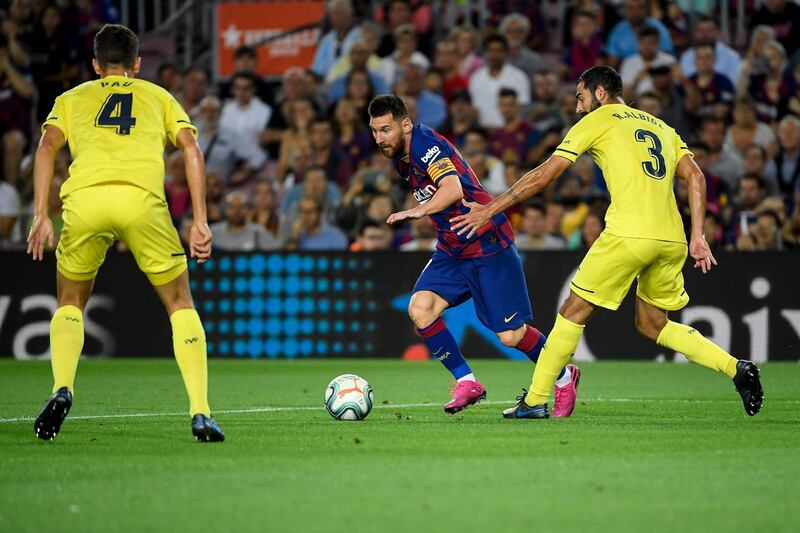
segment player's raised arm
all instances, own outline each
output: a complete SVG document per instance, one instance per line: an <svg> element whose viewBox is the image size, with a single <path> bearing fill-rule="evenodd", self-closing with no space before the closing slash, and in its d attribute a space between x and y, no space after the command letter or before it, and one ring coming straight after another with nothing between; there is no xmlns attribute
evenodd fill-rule
<svg viewBox="0 0 800 533"><path fill-rule="evenodd" d="M680 159L676 171L677 176L687 182L689 190L689 200L691 215L691 235L689 249L689 253L695 261L694 268L700 268L704 274L709 271L713 265L718 265L704 237L703 231L706 206L706 184L704 174L692 157L687 154Z"/></svg>
<svg viewBox="0 0 800 533"><path fill-rule="evenodd" d="M53 246L53 227L48 215L48 207L49 193L53 176L55 156L64 145L66 141L64 134L60 129L54 126L46 126L35 155L34 176L34 218L27 241L27 253L32 254L33 260L41 260L43 256L44 245Z"/></svg>
<svg viewBox="0 0 800 533"><path fill-rule="evenodd" d="M387 220L387 224L395 224L407 219L417 219L440 212L448 208L463 198L463 190L458 176L453 173L442 178L439 182L438 188L433 196L426 202L411 209L392 214Z"/></svg>
<svg viewBox="0 0 800 533"><path fill-rule="evenodd" d="M547 161L527 173L509 189L500 195L488 204L482 205L472 202L463 202L466 206L470 208L470 212L453 218L452 230L457 231L458 236L468 231L467 238L471 237L494 216L538 193L564 172L573 163L569 159L553 154Z"/></svg>
<svg viewBox="0 0 800 533"><path fill-rule="evenodd" d="M203 263L211 256L211 247L212 235L207 223L205 173L205 167L203 154L191 129L185 128L180 130L176 138L178 146L183 153L185 165L187 180L191 195L194 221L190 233L190 256L198 259L198 262Z"/></svg>

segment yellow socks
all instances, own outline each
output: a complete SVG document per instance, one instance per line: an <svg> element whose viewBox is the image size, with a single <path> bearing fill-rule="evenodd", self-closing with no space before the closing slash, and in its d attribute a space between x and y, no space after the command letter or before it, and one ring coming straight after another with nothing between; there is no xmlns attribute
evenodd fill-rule
<svg viewBox="0 0 800 533"><path fill-rule="evenodd" d="M685 355L690 361L724 373L731 378L735 377L737 360L712 342L707 339L695 329L685 325L668 320L658 337L657 342L660 345Z"/></svg>
<svg viewBox="0 0 800 533"><path fill-rule="evenodd" d="M183 378L190 401L190 415L201 414L211 417L207 397L207 354L205 333L198 314L195 309L182 309L173 313L170 317L173 334L173 345L175 356Z"/></svg>
<svg viewBox="0 0 800 533"><path fill-rule="evenodd" d="M556 380L561 371L574 354L585 326L574 323L559 314L542 350L534 371L531 387L525 399L526 404L532 406L548 402Z"/></svg>
<svg viewBox="0 0 800 533"><path fill-rule="evenodd" d="M51 363L54 380L53 393L64 386L73 392L75 376L84 341L84 323L81 310L77 306L68 305L57 308L50 324Z"/></svg>

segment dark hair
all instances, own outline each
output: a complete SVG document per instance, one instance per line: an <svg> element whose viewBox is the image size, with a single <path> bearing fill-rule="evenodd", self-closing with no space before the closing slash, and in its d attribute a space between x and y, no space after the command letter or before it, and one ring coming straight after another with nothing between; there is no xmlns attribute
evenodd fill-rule
<svg viewBox="0 0 800 533"><path fill-rule="evenodd" d="M479 126L471 126L464 134L464 139L466 139L467 135L473 134L481 136L486 142L488 139L488 132L483 128Z"/></svg>
<svg viewBox="0 0 800 533"><path fill-rule="evenodd" d="M655 37L660 38L660 35L657 29L650 25L644 25L641 30L639 30L638 34L638 38L640 39L648 37Z"/></svg>
<svg viewBox="0 0 800 533"><path fill-rule="evenodd" d="M254 89L256 89L258 84L258 79L255 75L250 72L246 71L238 71L231 76L231 87L237 79L243 79L251 83Z"/></svg>
<svg viewBox="0 0 800 533"><path fill-rule="evenodd" d="M705 14L702 14L697 17L696 23L695 21L695 26L700 23L707 23L709 22L715 25L715 27L717 26L717 22L715 18L709 15Z"/></svg>
<svg viewBox="0 0 800 533"><path fill-rule="evenodd" d="M537 201L530 202L532 203L525 204L524 208L523 213L527 212L529 210L535 210L540 212L544 216L546 216L546 208L542 203Z"/></svg>
<svg viewBox="0 0 800 533"><path fill-rule="evenodd" d="M358 230L358 235L363 235L366 230L370 228L376 228L381 229L385 226L372 218L365 218L360 224Z"/></svg>
<svg viewBox="0 0 800 533"><path fill-rule="evenodd" d="M752 180L756 182L759 190L764 190L765 186L765 181L763 177L758 174L754 173L748 173L743 175L740 181L748 180Z"/></svg>
<svg viewBox="0 0 800 533"><path fill-rule="evenodd" d="M695 142L693 142L688 144L688 146L691 151L702 150L709 153L710 149L709 147L706 143L699 141Z"/></svg>
<svg viewBox="0 0 800 533"><path fill-rule="evenodd" d="M317 211L322 211L324 206L321 200L315 196L310 194L304 194L297 203L304 201L312 201Z"/></svg>
<svg viewBox="0 0 800 533"><path fill-rule="evenodd" d="M718 124L725 127L725 121L719 117L713 116L709 116L702 119L701 124L701 130L708 124Z"/></svg>
<svg viewBox="0 0 800 533"><path fill-rule="evenodd" d="M166 62L159 65L157 70L157 74L160 78L164 71L169 70L173 70L178 73L178 68L175 64L168 62Z"/></svg>
<svg viewBox="0 0 800 533"><path fill-rule="evenodd" d="M766 149L762 146L756 143L749 143L741 152L743 155L752 149L758 149L759 153L762 160L767 161L767 154Z"/></svg>
<svg viewBox="0 0 800 533"><path fill-rule="evenodd" d="M596 21L596 18L595 14L590 11L586 10L578 10L580 11L575 12L573 16L573 21L579 17L582 17L591 19L592 21Z"/></svg>
<svg viewBox="0 0 800 533"><path fill-rule="evenodd" d="M372 99L368 107L369 116L373 118L391 114L395 121L401 121L409 117L408 111L402 99L395 95L388 94L379 95Z"/></svg>
<svg viewBox="0 0 800 533"><path fill-rule="evenodd" d="M210 79L210 74L205 68L197 66L190 66L183 71L183 77L185 78L190 74L194 72L199 72L205 75L206 79Z"/></svg>
<svg viewBox="0 0 800 533"><path fill-rule="evenodd" d="M368 95L368 99L375 95L375 89L372 77L368 69L364 68L354 68L346 75L345 82L345 95L348 96L347 90L348 90L352 79L355 74L363 74L365 77L369 88Z"/></svg>
<svg viewBox="0 0 800 533"><path fill-rule="evenodd" d="M507 39L501 34L493 33L495 34L491 34L485 38L483 44L484 50L488 48L490 44L495 43L495 42L500 43L505 51L509 51L509 47Z"/></svg>
<svg viewBox="0 0 800 533"><path fill-rule="evenodd" d="M325 167L316 164L308 167L305 171L303 175L303 180L312 172L318 171L323 173L327 180L327 172L325 168Z"/></svg>
<svg viewBox="0 0 800 533"><path fill-rule="evenodd" d="M710 49L715 56L716 56L716 48L714 44L699 44L695 46L695 50L696 52L700 50L701 49L706 48Z"/></svg>
<svg viewBox="0 0 800 533"><path fill-rule="evenodd" d="M138 38L135 33L125 26L118 24L105 24L94 37L94 55L100 67L104 69L109 66L114 65L123 66L127 68L132 67L138 56L139 43Z"/></svg>
<svg viewBox="0 0 800 533"><path fill-rule="evenodd" d="M582 73L578 80L578 83L583 82L585 87L593 94L598 87L602 86L611 98L621 97L623 91L621 78L618 72L613 68L609 66L596 66L588 69Z"/></svg>
<svg viewBox="0 0 800 533"><path fill-rule="evenodd" d="M771 217L774 221L778 229L780 229L782 225L781 218L777 211L770 209L764 209L756 213L758 217L767 216Z"/></svg>
<svg viewBox="0 0 800 533"><path fill-rule="evenodd" d="M243 45L235 49L234 55L234 59L238 59L242 57L250 57L257 58L257 53L254 47Z"/></svg>
<svg viewBox="0 0 800 533"><path fill-rule="evenodd" d="M504 87L500 89L499 93L499 97L503 97L510 96L514 98L515 100L518 98L518 94L516 90L506 87Z"/></svg>

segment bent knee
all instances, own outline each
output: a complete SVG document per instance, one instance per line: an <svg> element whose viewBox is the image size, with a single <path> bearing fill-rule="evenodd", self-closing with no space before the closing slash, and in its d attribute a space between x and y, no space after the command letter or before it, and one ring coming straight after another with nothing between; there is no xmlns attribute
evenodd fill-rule
<svg viewBox="0 0 800 533"><path fill-rule="evenodd" d="M414 295L409 303L408 312L410 318L416 327L420 329L427 327L439 317L440 313L436 307L434 299L423 295Z"/></svg>
<svg viewBox="0 0 800 533"><path fill-rule="evenodd" d="M518 344L521 339L522 333L518 330L508 330L506 331L495 333L502 344L508 347L514 347Z"/></svg>

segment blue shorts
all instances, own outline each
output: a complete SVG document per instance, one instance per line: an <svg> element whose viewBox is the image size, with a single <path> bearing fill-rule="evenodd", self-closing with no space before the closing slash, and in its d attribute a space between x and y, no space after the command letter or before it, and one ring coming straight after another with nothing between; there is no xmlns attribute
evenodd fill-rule
<svg viewBox="0 0 800 533"><path fill-rule="evenodd" d="M473 298L477 316L484 325L495 333L516 329L532 320L532 310L520 258L516 248L513 244L503 251L489 256L466 259L456 258L437 250L418 278L413 291L430 291L436 293L448 302L451 308Z"/></svg>

